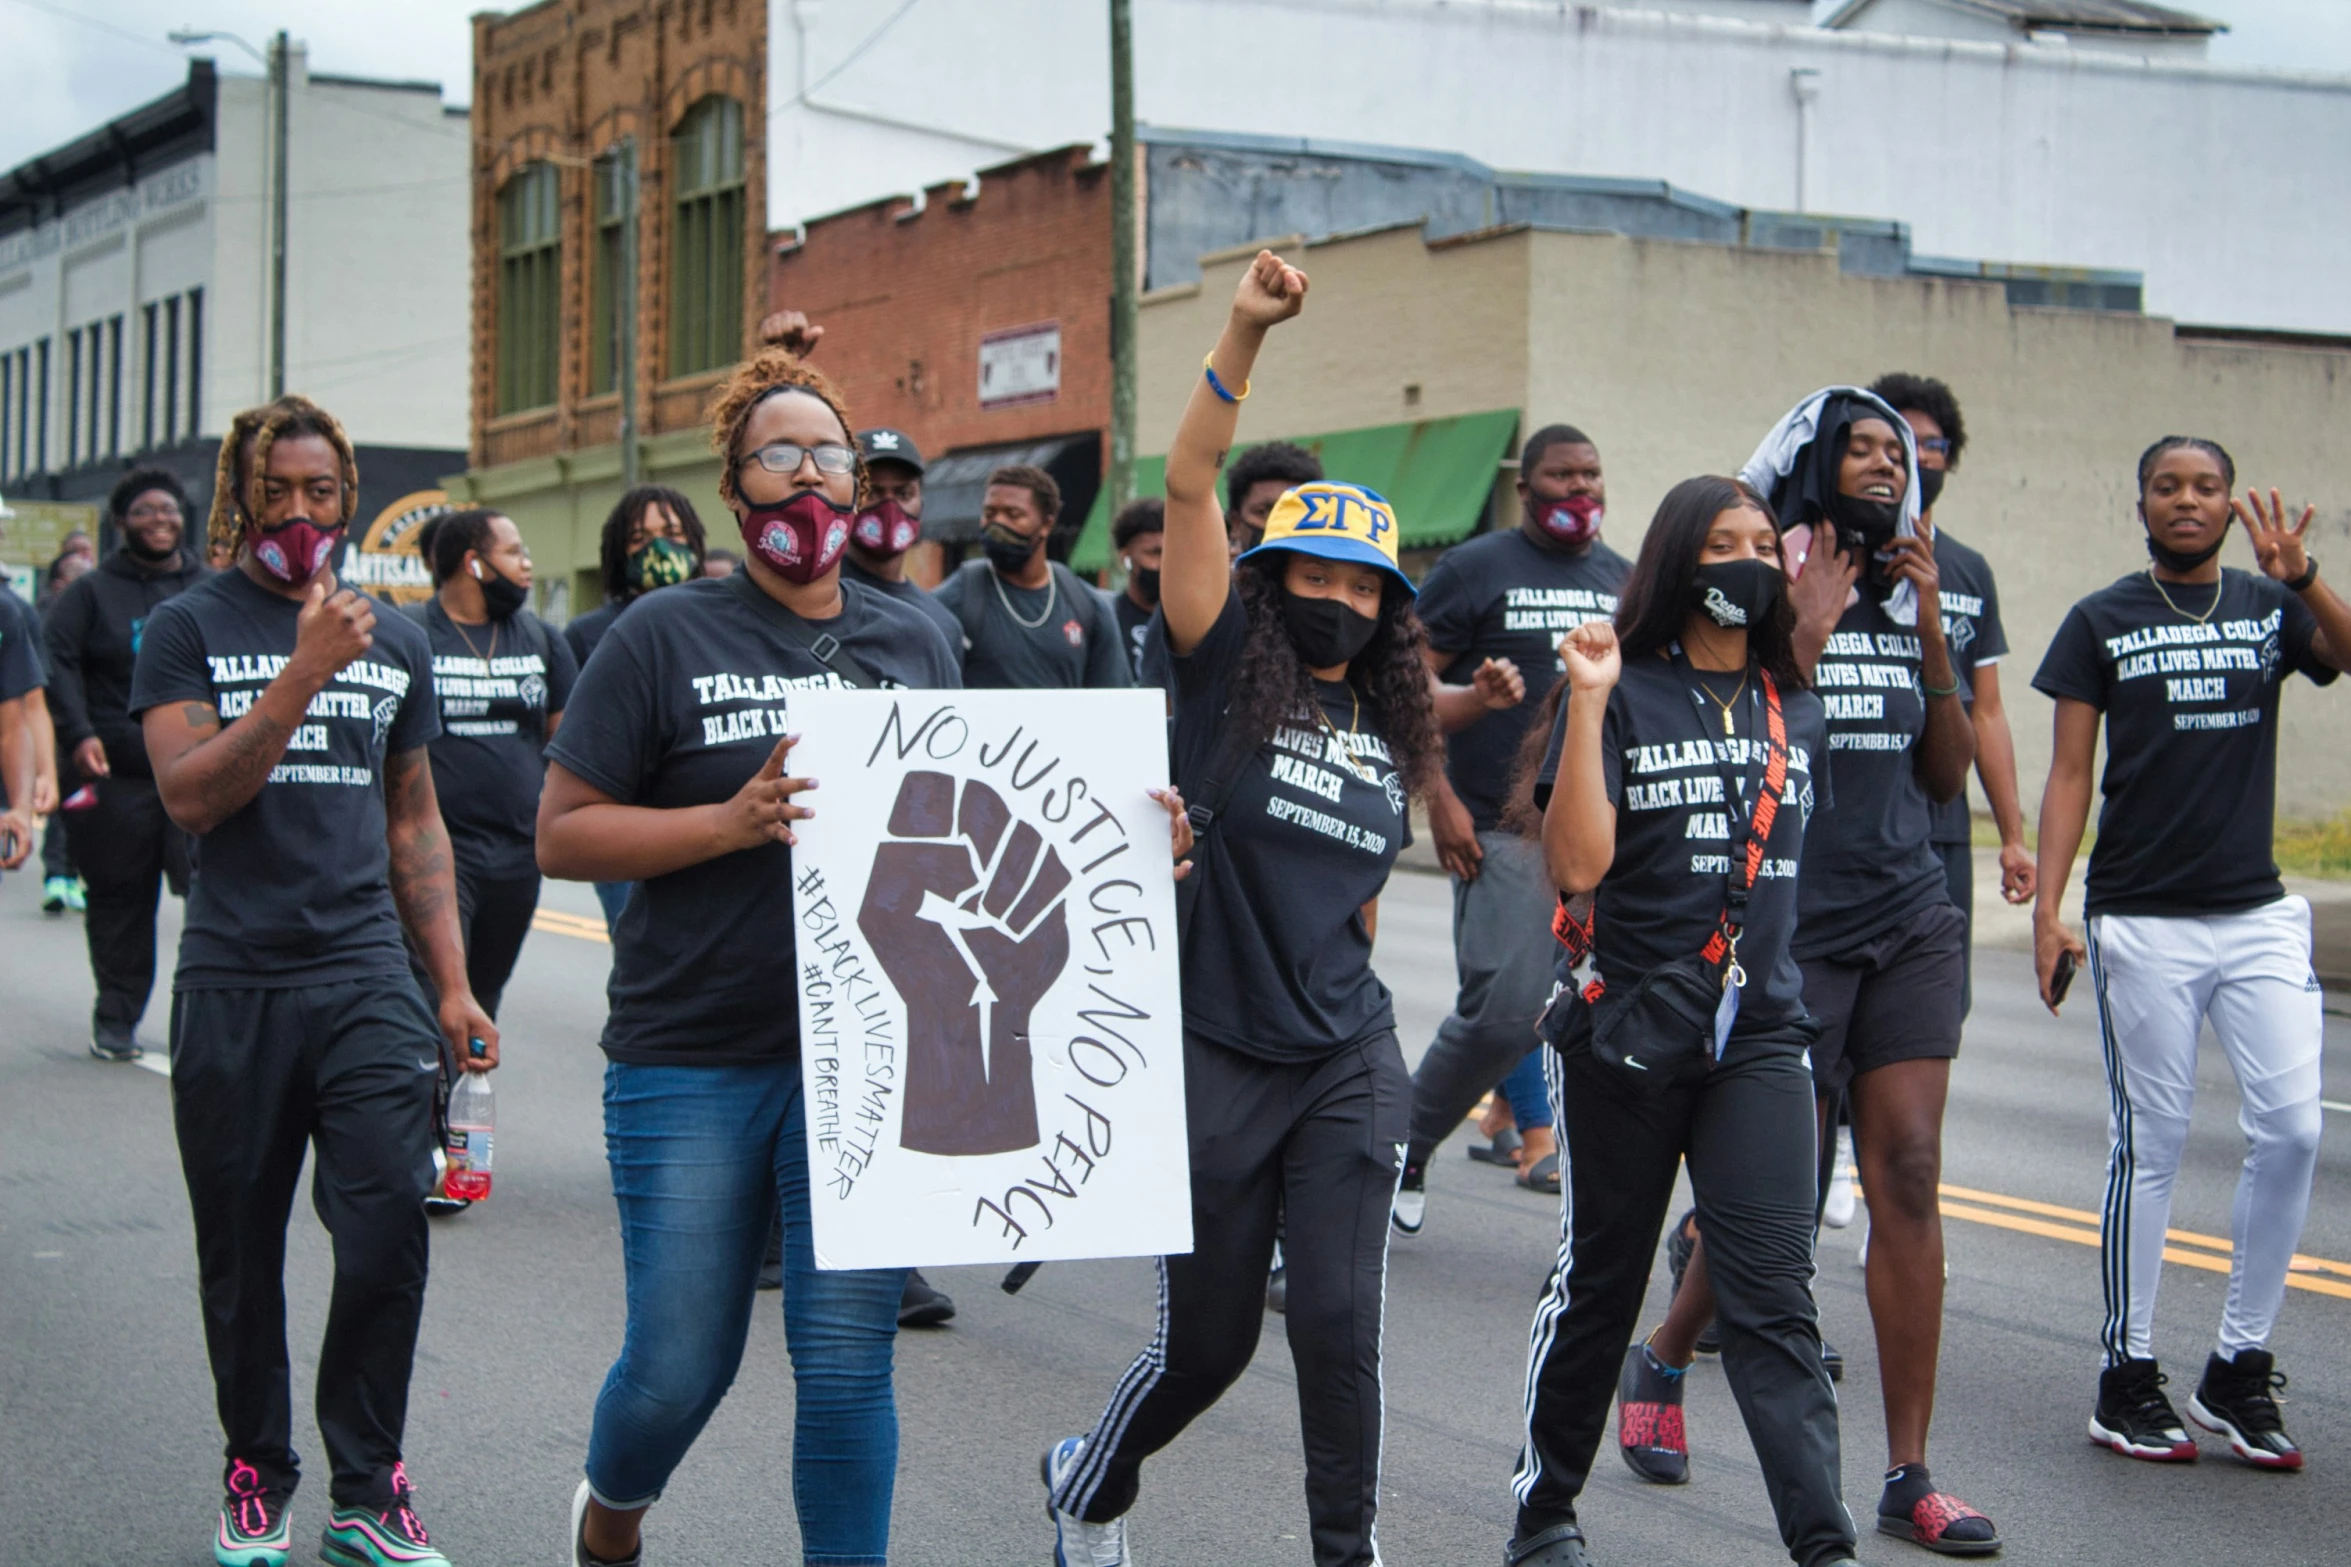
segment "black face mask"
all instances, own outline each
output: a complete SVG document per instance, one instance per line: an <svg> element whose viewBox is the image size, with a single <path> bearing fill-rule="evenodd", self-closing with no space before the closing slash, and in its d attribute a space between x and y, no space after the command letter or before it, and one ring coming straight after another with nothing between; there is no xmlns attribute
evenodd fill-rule
<svg viewBox="0 0 2351 1567"><path fill-rule="evenodd" d="M478 570L477 579L489 617L494 620L507 620L527 605L530 589L505 577L493 569L482 567Z"/></svg>
<svg viewBox="0 0 2351 1567"><path fill-rule="evenodd" d="M1922 510L1931 510L1943 488L1947 475L1943 470L1922 468L1919 472L1919 493Z"/></svg>
<svg viewBox="0 0 2351 1567"><path fill-rule="evenodd" d="M1839 531L1842 548L1858 551L1866 557L1888 547L1896 535L1901 515L1901 503L1875 501L1838 492L1830 500L1830 514Z"/></svg>
<svg viewBox="0 0 2351 1567"><path fill-rule="evenodd" d="M1785 578L1778 563L1755 558L1701 564L1696 570L1692 587L1692 606L1707 615L1714 623L1727 629L1753 630L1767 621L1779 603Z"/></svg>
<svg viewBox="0 0 2351 1567"><path fill-rule="evenodd" d="M1334 599L1301 596L1285 588L1282 595L1284 620L1294 645L1308 668L1315 669L1346 665L1362 650L1377 631L1379 622Z"/></svg>
<svg viewBox="0 0 2351 1567"><path fill-rule="evenodd" d="M2220 551L2227 541L2228 531L2225 527L2211 545L2194 553L2178 551L2159 543L2151 529L2147 533L2147 546L2151 559L2164 569L2183 573L2192 571L2209 561ZM2142 508L2141 519L2144 527L2146 519Z"/></svg>
<svg viewBox="0 0 2351 1567"><path fill-rule="evenodd" d="M1156 605L1160 600L1161 568L1136 567L1130 573L1130 581L1144 601Z"/></svg>
<svg viewBox="0 0 2351 1567"><path fill-rule="evenodd" d="M983 553L993 567L1000 573L1010 575L1025 567L1039 546L1040 538L1023 535L1014 530L995 524L983 525L982 545Z"/></svg>

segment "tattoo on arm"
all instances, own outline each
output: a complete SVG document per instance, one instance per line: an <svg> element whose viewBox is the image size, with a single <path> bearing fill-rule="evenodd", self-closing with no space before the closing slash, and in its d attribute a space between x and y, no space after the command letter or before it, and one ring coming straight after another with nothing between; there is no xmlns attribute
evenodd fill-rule
<svg viewBox="0 0 2351 1567"><path fill-rule="evenodd" d="M207 765L196 780L209 814L217 821L234 814L255 798L282 757L292 732L258 709L247 713L212 738L199 743L198 753Z"/></svg>
<svg viewBox="0 0 2351 1567"><path fill-rule="evenodd" d="M428 753L421 747L389 755L385 765L389 881L399 915L438 984L448 979L439 969L445 959L463 965L455 918L456 907L453 864L447 836L431 792Z"/></svg>

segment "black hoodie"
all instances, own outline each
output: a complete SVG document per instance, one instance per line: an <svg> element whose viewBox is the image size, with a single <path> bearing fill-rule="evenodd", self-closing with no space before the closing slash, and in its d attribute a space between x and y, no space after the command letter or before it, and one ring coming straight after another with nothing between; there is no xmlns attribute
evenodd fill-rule
<svg viewBox="0 0 2351 1567"><path fill-rule="evenodd" d="M74 748L94 734L102 741L111 771L125 776L152 777L140 723L129 716L128 702L141 631L157 605L187 590L211 574L184 542L174 565L153 567L120 547L71 584L52 602L44 618L44 638L49 662L48 701L56 732L61 769L68 766Z"/></svg>

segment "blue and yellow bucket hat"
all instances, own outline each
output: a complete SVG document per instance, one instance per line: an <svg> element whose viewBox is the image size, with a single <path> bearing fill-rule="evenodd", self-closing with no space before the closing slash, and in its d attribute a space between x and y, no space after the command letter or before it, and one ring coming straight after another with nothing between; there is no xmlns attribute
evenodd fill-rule
<svg viewBox="0 0 2351 1567"><path fill-rule="evenodd" d="M1408 596L1417 596L1417 590L1398 564L1398 526L1394 509L1384 497L1364 486L1318 480L1285 491L1270 511L1260 544L1240 557L1243 561L1270 551L1298 552L1380 568L1389 574Z"/></svg>

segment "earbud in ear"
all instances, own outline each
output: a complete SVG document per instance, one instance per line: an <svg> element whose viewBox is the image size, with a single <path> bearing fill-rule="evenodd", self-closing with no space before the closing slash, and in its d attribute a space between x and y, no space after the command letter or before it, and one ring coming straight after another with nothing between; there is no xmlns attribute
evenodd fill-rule
<svg viewBox="0 0 2351 1567"><path fill-rule="evenodd" d="M469 562L471 574L477 581L483 580L483 568L478 558Z"/></svg>

